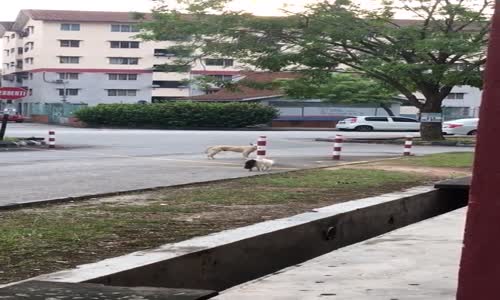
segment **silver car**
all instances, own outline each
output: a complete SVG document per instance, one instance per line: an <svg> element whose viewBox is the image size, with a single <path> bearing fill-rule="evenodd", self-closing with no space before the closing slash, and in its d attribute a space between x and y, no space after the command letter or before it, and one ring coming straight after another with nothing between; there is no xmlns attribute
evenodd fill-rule
<svg viewBox="0 0 500 300"><path fill-rule="evenodd" d="M480 120L477 118L471 118L467 119L461 119L450 121L444 122L442 128L442 132L447 135L476 135L477 133L478 121Z"/></svg>

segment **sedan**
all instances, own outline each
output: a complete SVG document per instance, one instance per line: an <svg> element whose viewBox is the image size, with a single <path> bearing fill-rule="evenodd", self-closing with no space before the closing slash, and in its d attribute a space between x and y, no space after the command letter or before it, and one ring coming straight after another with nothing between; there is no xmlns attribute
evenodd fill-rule
<svg viewBox="0 0 500 300"><path fill-rule="evenodd" d="M340 130L372 131L376 130L383 131L417 131L420 129L420 125L419 121L410 118L393 116L358 116L356 117L347 118L343 120L338 122L336 128Z"/></svg>
<svg viewBox="0 0 500 300"><path fill-rule="evenodd" d="M447 135L476 135L477 133L478 121L480 120L477 118L472 118L468 119L461 119L445 122L443 124L442 128L442 132Z"/></svg>

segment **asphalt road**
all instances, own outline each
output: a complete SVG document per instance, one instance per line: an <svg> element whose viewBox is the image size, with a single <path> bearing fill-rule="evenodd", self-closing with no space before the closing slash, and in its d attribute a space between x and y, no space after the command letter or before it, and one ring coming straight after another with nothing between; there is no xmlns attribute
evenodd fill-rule
<svg viewBox="0 0 500 300"><path fill-rule="evenodd" d="M129 190L255 175L243 169L243 160L240 154L228 153L220 153L214 161L208 160L203 152L207 146L221 144L244 145L255 142L259 135L266 135L268 139L268 157L276 160L275 172L336 164L331 160L332 144L323 142L315 142L314 138L327 138L333 136L335 132L325 131L193 131L81 129L33 124L9 124L6 136L27 137L33 136L46 137L49 129L55 129L57 143L65 149L26 151L0 152L0 163L2 170L0 177L0 205L19 203ZM352 144L344 144L343 162L398 156L402 153L402 146L394 145ZM443 152L460 151L471 151L471 148L437 147L415 147L414 151L416 155ZM397 137L407 135L403 133L366 133L348 132L343 134L347 136L366 137Z"/></svg>

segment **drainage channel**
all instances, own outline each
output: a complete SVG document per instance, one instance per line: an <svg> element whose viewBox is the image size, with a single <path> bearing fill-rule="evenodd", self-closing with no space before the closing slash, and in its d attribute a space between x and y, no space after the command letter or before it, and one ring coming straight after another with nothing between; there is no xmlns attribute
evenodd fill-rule
<svg viewBox="0 0 500 300"><path fill-rule="evenodd" d="M83 265L73 269L40 276L30 280L49 282L55 285L71 283L76 284L98 284L106 286L129 288L134 287L168 288L170 290L187 289L202 290L199 297L175 298L171 299L209 299L218 292L317 257L335 250L465 206L468 199L468 187L455 188L441 184L442 188L426 187L418 187L401 192L388 194L334 205L287 218L269 221L245 227L226 231L173 244L168 244L155 249L137 252L91 264ZM188 295L185 290L180 290L179 295ZM169 299L171 298L144 298L148 299ZM29 281L20 284L34 284ZM6 288L15 288L15 284Z"/></svg>

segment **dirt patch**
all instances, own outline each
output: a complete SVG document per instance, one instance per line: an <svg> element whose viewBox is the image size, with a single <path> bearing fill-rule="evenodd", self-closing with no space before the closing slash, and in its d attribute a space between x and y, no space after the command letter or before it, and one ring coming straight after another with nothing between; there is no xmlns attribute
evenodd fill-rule
<svg viewBox="0 0 500 300"><path fill-rule="evenodd" d="M350 168L355 169L385 170L388 170L402 172L418 174L427 175L434 177L443 178L452 178L472 175L471 170L460 168L445 168L431 167L409 166L400 166L392 164L376 163L371 164L350 166Z"/></svg>

